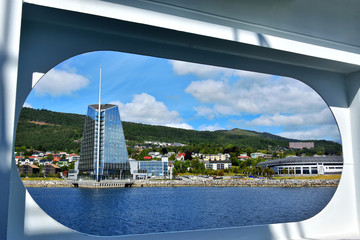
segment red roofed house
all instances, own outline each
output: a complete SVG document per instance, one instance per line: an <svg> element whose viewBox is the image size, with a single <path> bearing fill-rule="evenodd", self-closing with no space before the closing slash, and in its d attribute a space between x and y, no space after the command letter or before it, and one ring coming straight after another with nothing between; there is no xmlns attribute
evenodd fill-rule
<svg viewBox="0 0 360 240"><path fill-rule="evenodd" d="M248 156L238 156L237 158L239 159L237 160L244 161L248 159L250 159L250 157Z"/></svg>
<svg viewBox="0 0 360 240"><path fill-rule="evenodd" d="M53 160L54 161L58 162L61 158L59 157L54 157Z"/></svg>
<svg viewBox="0 0 360 240"><path fill-rule="evenodd" d="M144 156L144 160L151 160L153 158L150 156Z"/></svg>
<svg viewBox="0 0 360 240"><path fill-rule="evenodd" d="M69 158L69 163L73 161L78 161L80 159L79 155L78 155L74 153L70 154L69 155L68 160Z"/></svg>
<svg viewBox="0 0 360 240"><path fill-rule="evenodd" d="M179 160L183 161L185 158L185 153L179 153L176 158L176 160Z"/></svg>
<svg viewBox="0 0 360 240"><path fill-rule="evenodd" d="M22 156L15 156L15 158L16 164L20 164L19 161L20 161L25 158Z"/></svg>
<svg viewBox="0 0 360 240"><path fill-rule="evenodd" d="M30 161L34 162L38 162L39 160L37 156L30 156L28 157Z"/></svg>

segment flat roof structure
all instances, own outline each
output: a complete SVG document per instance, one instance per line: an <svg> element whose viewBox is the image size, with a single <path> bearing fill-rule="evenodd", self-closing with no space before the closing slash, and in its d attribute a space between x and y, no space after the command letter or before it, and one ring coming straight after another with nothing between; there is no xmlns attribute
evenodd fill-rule
<svg viewBox="0 0 360 240"><path fill-rule="evenodd" d="M343 157L341 156L326 156L324 157L291 157L279 159L270 160L258 163L259 166L264 167L272 167L282 165L292 165L311 164L315 164L319 163L330 164L336 163L337 164L343 164Z"/></svg>

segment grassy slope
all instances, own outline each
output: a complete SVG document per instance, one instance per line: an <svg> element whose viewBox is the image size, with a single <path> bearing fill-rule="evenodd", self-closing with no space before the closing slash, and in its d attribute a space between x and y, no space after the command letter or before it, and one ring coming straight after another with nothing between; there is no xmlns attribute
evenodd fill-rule
<svg viewBox="0 0 360 240"><path fill-rule="evenodd" d="M255 149L265 149L269 145L286 147L291 140L267 133L261 133L239 129L225 130L211 132L207 131L198 131L142 124L129 122L123 122L124 133L127 140L131 140L142 141L147 140L151 141L178 142L188 144L218 144L224 146L231 144L236 146L245 147L251 147ZM23 145L36 147L41 146L49 150L57 150L74 149L79 148L80 144L73 141L81 139L82 135L85 116L83 115L53 112L46 110L37 110L23 107L18 124L16 139L16 146L21 146ZM321 144L321 146L332 146L339 149L340 145L327 141L316 141L316 144ZM41 122L41 125L30 122L31 121Z"/></svg>

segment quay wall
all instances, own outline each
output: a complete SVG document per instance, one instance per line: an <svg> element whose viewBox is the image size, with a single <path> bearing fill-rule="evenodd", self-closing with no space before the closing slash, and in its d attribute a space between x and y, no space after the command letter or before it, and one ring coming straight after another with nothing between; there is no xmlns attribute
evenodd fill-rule
<svg viewBox="0 0 360 240"><path fill-rule="evenodd" d="M287 179L282 180L266 179L233 179L229 180L214 180L204 181L166 180L139 180L135 181L132 187L335 187L339 184L339 180L309 180ZM26 187L74 187L74 181L70 180L27 180L23 182Z"/></svg>
<svg viewBox="0 0 360 240"><path fill-rule="evenodd" d="M136 182L132 187L334 187L338 186L339 180L307 180L287 179L283 180L263 179L257 179L235 180L223 180L201 181L187 181L179 180L147 181L141 180Z"/></svg>

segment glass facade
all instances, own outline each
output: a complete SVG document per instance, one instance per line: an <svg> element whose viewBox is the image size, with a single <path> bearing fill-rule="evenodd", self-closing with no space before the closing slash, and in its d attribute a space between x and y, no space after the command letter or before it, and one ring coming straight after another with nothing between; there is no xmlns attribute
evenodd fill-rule
<svg viewBox="0 0 360 240"><path fill-rule="evenodd" d="M168 175L168 162L160 161L138 161L138 169L139 171L143 171L146 170L148 178L149 177L154 176L158 176L163 177Z"/></svg>
<svg viewBox="0 0 360 240"><path fill-rule="evenodd" d="M107 104L102 104L100 108L100 126L99 123L99 113L97 104L93 104L88 106L87 116L86 117L82 142L81 147L79 166L79 178L96 179L98 175L100 179L122 179L131 178L130 167L128 160L128 154L119 111L117 105Z"/></svg>

